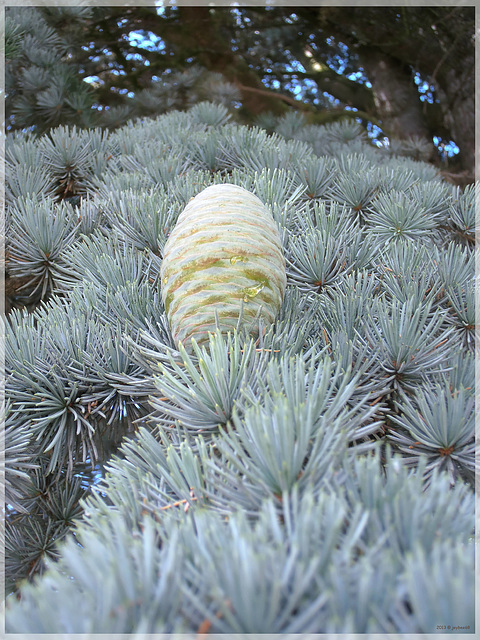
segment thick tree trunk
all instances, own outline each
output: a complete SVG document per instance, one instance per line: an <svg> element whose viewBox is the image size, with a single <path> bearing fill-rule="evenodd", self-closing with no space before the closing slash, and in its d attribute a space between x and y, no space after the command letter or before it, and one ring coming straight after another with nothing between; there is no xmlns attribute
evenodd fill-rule
<svg viewBox="0 0 480 640"><path fill-rule="evenodd" d="M474 82L474 62L473 55L471 59L465 58L462 67L448 68L443 75L441 82L442 89L440 90L446 97L440 100L443 116L443 123L447 131L451 132L451 136L461 150L455 165L460 169L466 172L468 177L473 179L475 167L475 105Z"/></svg>
<svg viewBox="0 0 480 640"><path fill-rule="evenodd" d="M378 52L367 47L363 47L358 50L360 60L372 85L377 118L381 121L383 129L388 136L398 139L407 139L415 136L428 139L432 138L425 120L425 116L417 89L413 82L409 68L399 62L390 56L383 54L379 56ZM434 151L434 146L432 141L432 155Z"/></svg>
<svg viewBox="0 0 480 640"><path fill-rule="evenodd" d="M378 116L393 135L404 137L398 125L405 126L405 131L418 135L426 135L429 139L438 134L447 142L452 140L460 147L460 152L453 162L457 170L463 171L473 180L475 141L474 76L474 7L459 6L452 7L325 7L301 10L304 15L316 20L322 31L333 35L357 52L373 85ZM411 81L411 68L419 71L423 78L434 85L439 101L432 105L420 102L418 93L411 84L410 98L407 102L408 86Z"/></svg>

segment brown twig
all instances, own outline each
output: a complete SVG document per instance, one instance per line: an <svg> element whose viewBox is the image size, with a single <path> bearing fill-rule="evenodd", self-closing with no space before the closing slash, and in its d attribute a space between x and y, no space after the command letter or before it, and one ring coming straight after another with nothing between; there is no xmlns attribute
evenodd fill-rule
<svg viewBox="0 0 480 640"><path fill-rule="evenodd" d="M310 111L312 110L310 106L300 101L284 95L283 94L279 94L273 91L266 90L246 86L241 84L237 84L237 87L242 91L251 92L270 97L275 97L295 107L306 111Z"/></svg>

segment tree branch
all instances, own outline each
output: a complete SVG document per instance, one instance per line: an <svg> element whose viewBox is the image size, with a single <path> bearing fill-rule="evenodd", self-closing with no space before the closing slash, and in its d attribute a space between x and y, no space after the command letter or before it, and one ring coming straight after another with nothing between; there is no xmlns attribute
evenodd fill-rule
<svg viewBox="0 0 480 640"><path fill-rule="evenodd" d="M236 86L243 92L252 92L257 94L275 98L284 101L284 102L293 106L296 108L307 111L312 111L313 107L300 101L285 95L274 92L267 89L260 89L236 83Z"/></svg>

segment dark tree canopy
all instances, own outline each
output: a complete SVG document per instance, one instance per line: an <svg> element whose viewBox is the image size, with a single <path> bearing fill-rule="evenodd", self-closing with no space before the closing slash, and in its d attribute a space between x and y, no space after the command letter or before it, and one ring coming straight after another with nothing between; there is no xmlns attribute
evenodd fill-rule
<svg viewBox="0 0 480 640"><path fill-rule="evenodd" d="M461 150L450 163L450 171L464 171L472 180L474 161L474 6L415 7L239 7L177 6L160 9L153 7L27 7L7 9L7 113L10 128L22 128L34 125L39 131L64 123L116 126L135 116L188 106L189 90L207 80L198 70L222 75L231 85L241 121L250 122L267 111L278 115L292 109L305 111L311 122L320 123L355 116L379 138L426 140L431 161L440 162L438 150L453 142ZM209 96L209 86L196 95L198 100Z"/></svg>

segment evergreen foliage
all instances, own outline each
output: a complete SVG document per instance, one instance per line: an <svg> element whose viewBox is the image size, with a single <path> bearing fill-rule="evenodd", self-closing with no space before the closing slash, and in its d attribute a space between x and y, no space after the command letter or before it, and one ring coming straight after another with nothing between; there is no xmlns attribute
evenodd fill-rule
<svg viewBox="0 0 480 640"><path fill-rule="evenodd" d="M370 146L356 125L311 126L300 118L270 118L270 130L231 123L224 105L203 102L188 110L130 122L112 132L62 126L39 138L24 133L7 135L7 280L23 286L12 297L6 328L6 448L7 631L11 633L435 633L440 620L474 629L474 290L475 186L460 193L423 162ZM271 326L259 319L253 338L246 330L218 331L189 351L174 343L161 298L160 271L165 243L187 201L213 184L236 184L256 194L271 212L279 228L287 264L287 285L283 306Z"/></svg>
<svg viewBox="0 0 480 640"><path fill-rule="evenodd" d="M240 101L238 88L218 72L210 71L197 64L185 69L171 69L167 79L156 78L143 88L137 87L135 93L115 88L104 105L98 91L99 79L94 73L90 79L85 67L106 66L97 72L103 75L116 56L107 50L111 42L92 60L80 60L94 43L85 44L85 34L91 24L103 19L102 10L98 8L69 6L43 7L25 9L21 7L9 7L5 25L6 81L8 124L10 130L30 129L40 133L62 125L114 128L125 124L133 117L155 115L177 108L191 107L197 118L207 117L212 125L222 124L229 116L228 109ZM115 62L110 69L112 77L126 76L125 70L115 69ZM122 48L124 37L117 45L117 52ZM81 147L81 135L74 139ZM216 102L215 109L207 100ZM81 154L77 152L76 159L80 162Z"/></svg>
<svg viewBox="0 0 480 640"><path fill-rule="evenodd" d="M6 91L8 95L7 107L17 128L36 126L39 131L64 123L75 123L90 127L93 122L94 111L92 111L93 97L87 84L82 82L78 75L75 65L70 62L72 48L79 44L79 33L91 14L89 7L66 7L50 8L46 11L53 19L51 24L41 9L31 6L27 12L20 7L10 7L6 24ZM70 29L61 33L57 27L63 21L72 22L77 29Z"/></svg>

